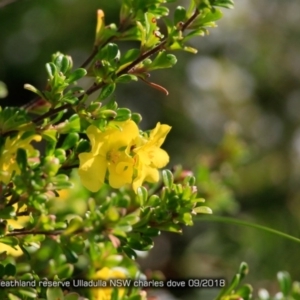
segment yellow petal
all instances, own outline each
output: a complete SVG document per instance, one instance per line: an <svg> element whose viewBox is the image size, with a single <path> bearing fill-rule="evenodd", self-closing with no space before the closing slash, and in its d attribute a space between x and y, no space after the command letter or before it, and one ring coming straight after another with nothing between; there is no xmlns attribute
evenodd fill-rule
<svg viewBox="0 0 300 300"><path fill-rule="evenodd" d="M156 148L152 153L151 164L152 162L152 167L158 168L162 168L167 165L169 161L169 157L167 153L167 152L162 149L158 148Z"/></svg>
<svg viewBox="0 0 300 300"><path fill-rule="evenodd" d="M136 193L137 193L137 189L143 184L145 177L144 173L142 173L138 175L134 180L132 184L133 189L135 192Z"/></svg>
<svg viewBox="0 0 300 300"><path fill-rule="evenodd" d="M171 129L171 128L169 125L163 124L162 125L158 122L155 128L151 131L150 136L150 142L151 140L156 143L154 144L159 147L162 145L167 135Z"/></svg>
<svg viewBox="0 0 300 300"><path fill-rule="evenodd" d="M115 122L113 123L121 129L119 129L115 128L114 134L110 134L109 139L110 148L113 148L118 149L122 147L126 146L131 143L134 139L136 139L139 134L139 130L136 124L136 123L131 120L129 120L125 122Z"/></svg>
<svg viewBox="0 0 300 300"><path fill-rule="evenodd" d="M136 177L133 182L132 186L134 191L137 192L138 187L142 186L142 185L144 181L151 182L153 183L158 181L159 179L159 173L157 169L155 168L150 167L146 165L145 165L139 161L138 164L137 170L138 172Z"/></svg>
<svg viewBox="0 0 300 300"><path fill-rule="evenodd" d="M145 174L146 174L145 179L145 181L154 183L159 181L159 173L157 169L156 168L146 167Z"/></svg>
<svg viewBox="0 0 300 300"><path fill-rule="evenodd" d="M133 159L129 158L125 159L124 159L116 164L110 164L108 168L109 170L109 184L114 188L119 188L125 185L125 184L129 184L132 182L133 170Z"/></svg>
<svg viewBox="0 0 300 300"><path fill-rule="evenodd" d="M107 147L104 145L107 144L107 135L105 132L101 132L96 126L92 125L88 127L86 132L89 139L91 143L92 148L91 152L95 155L101 154L105 155L106 150L107 152Z"/></svg>
<svg viewBox="0 0 300 300"><path fill-rule="evenodd" d="M92 153L80 153L79 156L80 164L78 172L79 175L82 183L87 189L93 192L97 192L100 189L104 182L107 167L107 163L105 158L101 156L95 156L94 157Z"/></svg>

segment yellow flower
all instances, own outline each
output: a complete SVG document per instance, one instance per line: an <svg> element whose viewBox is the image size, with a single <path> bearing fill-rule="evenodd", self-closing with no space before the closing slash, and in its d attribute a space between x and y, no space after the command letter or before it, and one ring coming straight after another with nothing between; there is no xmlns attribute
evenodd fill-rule
<svg viewBox="0 0 300 300"><path fill-rule="evenodd" d="M136 124L131 120L123 122L112 122L110 128L103 132L93 125L89 126L87 130L87 135L90 140L92 148L90 153L81 153L79 156L80 163L79 170L79 174L82 184L88 189L94 193L100 189L104 182L107 170L109 171L109 184L114 188L119 188L124 185L132 182L133 172L135 162L133 157L130 156L130 151L133 141L139 136L139 130Z"/></svg>
<svg viewBox="0 0 300 300"><path fill-rule="evenodd" d="M148 138L141 138L137 143L138 146L132 151L136 154L136 164L137 174L133 182L133 188L136 192L138 187L140 187L144 181L151 182L157 182L159 179L159 174L158 169L164 167L169 161L169 157L166 151L160 148L164 141L171 128L170 126L163 124L157 123L156 127L152 130Z"/></svg>
<svg viewBox="0 0 300 300"><path fill-rule="evenodd" d="M169 161L169 157L167 153L160 148L171 128L170 126L158 123L155 128L151 131L149 136L141 135L140 136L138 126L131 120L123 122L112 122L109 128L102 132L93 125L89 126L87 130L87 134L92 146L91 152L81 153L79 156L80 164L78 172L82 183L88 190L95 192L99 190L105 181L106 173L109 173L108 178L110 186L114 188L119 188L126 184L133 184L134 191L137 192L137 188L145 181L152 182L156 182L160 179L158 169L164 167Z"/></svg>
<svg viewBox="0 0 300 300"><path fill-rule="evenodd" d="M126 277L125 273L124 273L119 269L110 269L106 267L104 267L96 273L93 279L95 280L97 279L106 280L106 281L110 279L125 279ZM108 287L103 287L105 288L94 288L92 289L93 299L96 300L110 300L111 298L112 288ZM118 298L120 299L124 296L125 292L125 288L118 288Z"/></svg>
<svg viewBox="0 0 300 300"><path fill-rule="evenodd" d="M1 150L0 161L0 182L2 181L3 183L8 184L10 180L11 176L14 170L17 174L21 173L17 163L16 158L17 149L22 148L27 150L27 155L31 156L34 152L34 149L30 143L32 140L39 141L41 140L41 136L37 135L32 135L23 139L21 138L24 132L20 132L17 136L13 138L8 137L5 142L4 146Z"/></svg>
<svg viewBox="0 0 300 300"><path fill-rule="evenodd" d="M6 251L6 254L9 255L16 257L20 256L24 253L23 252L19 246L17 246L14 248L8 245L1 243L0 244L0 253ZM20 217L18 217L18 220L15 220L11 219L7 220L7 225L11 225L12 226L16 229L20 229L23 228L28 221L30 217L24 216Z"/></svg>

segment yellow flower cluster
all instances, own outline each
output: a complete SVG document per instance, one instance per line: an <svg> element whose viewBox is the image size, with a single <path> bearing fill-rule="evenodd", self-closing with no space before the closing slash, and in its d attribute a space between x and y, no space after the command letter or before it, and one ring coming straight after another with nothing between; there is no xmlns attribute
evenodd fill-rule
<svg viewBox="0 0 300 300"><path fill-rule="evenodd" d="M36 152L31 144L30 146L31 140L40 141L42 136L36 135L32 135L24 138L22 137L25 132L19 132L18 135L12 138L8 137L5 141L4 145L0 148L0 182L3 182L4 184L8 184L11 178L13 172L19 175L20 170L16 160L16 154L18 149L21 148L25 149L27 151L27 155L30 156ZM13 248L5 244L0 243L0 252L6 251L8 255L18 256L22 255L22 251L19 246ZM12 219L8 220L8 225L11 225L15 228L22 228L24 224L26 224L28 220L27 216L22 217L18 217L17 221Z"/></svg>
<svg viewBox="0 0 300 300"><path fill-rule="evenodd" d="M30 144L31 140L40 141L42 136L36 135L32 135L28 137L22 138L24 132L20 132L17 136L13 138L8 137L6 140L4 145L0 151L0 182L7 184L9 183L11 176L14 171L19 175L20 171L16 159L16 154L18 149L21 148L27 150L27 154L30 155L34 152L34 148Z"/></svg>
<svg viewBox="0 0 300 300"><path fill-rule="evenodd" d="M132 184L134 191L137 192L138 187L140 187L144 181L151 182L156 182L160 179L158 169L164 167L169 161L169 157L167 153L160 148L171 128L170 126L158 123L149 135L141 134L137 125L131 119L124 122L111 122L109 127L103 132L93 125L89 126L87 130L87 135L91 143L91 151L79 155L80 164L79 169L79 174L82 184L90 191L95 192L99 190L103 184L108 173L108 181L110 186L114 188L119 188L127 184Z"/></svg>
<svg viewBox="0 0 300 300"><path fill-rule="evenodd" d="M124 273L119 269L110 269L106 267L104 267L95 274L94 279L94 280L98 279L107 281L110 279L125 279L126 277L125 273ZM112 288L108 287L103 287L105 288L94 288L92 289L93 299L96 300L111 300ZM120 288L118 290L118 294L119 298L123 297L125 293L125 289L124 288Z"/></svg>

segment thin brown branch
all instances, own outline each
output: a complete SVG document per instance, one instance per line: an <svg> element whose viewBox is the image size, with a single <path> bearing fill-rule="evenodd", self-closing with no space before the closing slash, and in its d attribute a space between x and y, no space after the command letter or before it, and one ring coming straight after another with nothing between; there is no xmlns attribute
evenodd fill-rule
<svg viewBox="0 0 300 300"><path fill-rule="evenodd" d="M13 231L6 234L5 236L15 236L34 235L39 235L54 236L63 234L67 229L65 230L55 230L51 231L45 230L23 230L17 229ZM81 228L73 232L72 233L72 234L76 234L85 232L89 231L82 228Z"/></svg>
<svg viewBox="0 0 300 300"><path fill-rule="evenodd" d="M52 231L40 230L32 231L34 230L16 230L18 231L13 231L9 233L8 233L4 236L16 236L33 235L45 235L50 236L63 234L62 233L65 231L61 230L56 230Z"/></svg>
<svg viewBox="0 0 300 300"><path fill-rule="evenodd" d="M183 24L181 29L182 31L186 30L191 23L197 18L200 12L198 9L196 9L193 15Z"/></svg>
<svg viewBox="0 0 300 300"><path fill-rule="evenodd" d="M167 38L165 38L156 46L148 51L147 51L131 63L126 67L118 72L116 75L119 76L129 73L133 68L141 62L150 57L154 54L162 50L165 45L167 41ZM33 120L33 123L37 124L38 123L44 119L53 115L65 109L71 108L72 106L73 105L67 103L61 106L51 110ZM85 95L89 95L102 88L103 87L105 83L101 82L100 84L94 84L89 88L85 94L79 97L80 101ZM182 25L182 31L183 31L188 28L188 27L196 18L199 14L199 10L195 10L194 14Z"/></svg>
<svg viewBox="0 0 300 300"><path fill-rule="evenodd" d="M13 3L19 1L17 0L2 0L0 3L0 8L4 8L4 7L9 5Z"/></svg>
<svg viewBox="0 0 300 300"><path fill-rule="evenodd" d="M99 49L98 46L94 46L93 50L89 57L82 63L81 68L84 68L91 62L98 52Z"/></svg>
<svg viewBox="0 0 300 300"><path fill-rule="evenodd" d="M48 112L40 116L39 116L32 121L32 122L36 124L45 119L46 118L47 118L65 109L68 109L72 107L73 106L69 103L65 104L54 109L49 110Z"/></svg>

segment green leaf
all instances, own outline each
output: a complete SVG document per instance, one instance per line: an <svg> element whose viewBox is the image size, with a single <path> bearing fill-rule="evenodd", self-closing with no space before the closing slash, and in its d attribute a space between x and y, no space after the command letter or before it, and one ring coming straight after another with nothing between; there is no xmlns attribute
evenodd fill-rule
<svg viewBox="0 0 300 300"><path fill-rule="evenodd" d="M121 255L112 255L108 256L105 260L105 266L109 268L110 268L114 267L118 265L122 262L123 258L123 256Z"/></svg>
<svg viewBox="0 0 300 300"><path fill-rule="evenodd" d="M131 118L137 125L142 121L142 116L138 113L132 113Z"/></svg>
<svg viewBox="0 0 300 300"><path fill-rule="evenodd" d="M240 265L239 269L239 273L241 276L241 281L249 272L249 268L247 263L246 262L242 262Z"/></svg>
<svg viewBox="0 0 300 300"><path fill-rule="evenodd" d="M205 30L207 30L203 27L215 27L215 21L216 21L222 18L223 15L220 9L204 9L202 14L200 14L197 18L189 27L189 29L193 29L196 31L190 33L185 37L183 41L184 41L188 40L191 36L196 35L195 32L199 31L198 35L202 35L206 33ZM201 30L203 30L203 33L201 33Z"/></svg>
<svg viewBox="0 0 300 300"><path fill-rule="evenodd" d="M211 214L213 213L211 209L208 207L204 206L200 206L193 209L193 211L197 213Z"/></svg>
<svg viewBox="0 0 300 300"><path fill-rule="evenodd" d="M8 293L8 296L7 294L9 300L20 300L20 298L10 293Z"/></svg>
<svg viewBox="0 0 300 300"><path fill-rule="evenodd" d="M132 226L128 224L126 225L127 224L120 225L118 224L114 229L112 233L115 235L120 236L122 236L120 237L127 235L124 233L128 232L131 232L132 230Z"/></svg>
<svg viewBox="0 0 300 300"><path fill-rule="evenodd" d="M105 219L109 221L110 222L117 222L115 221L119 220L120 216L117 208L112 206L111 206L107 209Z"/></svg>
<svg viewBox="0 0 300 300"><path fill-rule="evenodd" d="M63 299L66 300L79 300L83 298L78 294L73 292L71 293L67 293L69 294L65 295Z"/></svg>
<svg viewBox="0 0 300 300"><path fill-rule="evenodd" d="M124 225L133 225L137 223L140 219L138 215L135 214L137 213L131 213L133 214L129 214L121 218L119 223L117 224L121 226Z"/></svg>
<svg viewBox="0 0 300 300"><path fill-rule="evenodd" d="M102 49L103 57L100 58L110 61L115 59L119 59L120 53L119 49L117 45L113 43L109 43Z"/></svg>
<svg viewBox="0 0 300 300"><path fill-rule="evenodd" d="M169 68L176 64L177 60L176 56L172 54L168 54L166 51L162 51L158 53L158 54L150 65L146 67L149 72L149 70L162 69Z"/></svg>
<svg viewBox="0 0 300 300"><path fill-rule="evenodd" d="M192 217L190 213L188 212L186 212L176 218L176 221L178 221L182 223L187 226L189 226L193 225Z"/></svg>
<svg viewBox="0 0 300 300"><path fill-rule="evenodd" d="M173 182L174 180L172 172L169 170L163 170L162 173L162 177L164 185L170 189L172 188Z"/></svg>
<svg viewBox="0 0 300 300"><path fill-rule="evenodd" d="M10 263L9 263L5 266L5 270L4 271L6 276L15 276L16 272L16 266Z"/></svg>
<svg viewBox="0 0 300 300"><path fill-rule="evenodd" d="M46 66L46 70L50 79L53 79L57 74L57 69L54 63L47 63Z"/></svg>
<svg viewBox="0 0 300 300"><path fill-rule="evenodd" d="M57 130L53 129L49 129L47 130L46 130L42 132L42 136L45 140L56 143L57 141Z"/></svg>
<svg viewBox="0 0 300 300"><path fill-rule="evenodd" d="M143 233L143 234L148 236L151 237L155 237L159 235L160 235L161 231L156 228L155 228L147 227L149 228L140 229L139 227L139 232Z"/></svg>
<svg viewBox="0 0 300 300"><path fill-rule="evenodd" d="M296 300L300 300L300 283L298 282L293 282L292 291L291 296L292 294L292 297Z"/></svg>
<svg viewBox="0 0 300 300"><path fill-rule="evenodd" d="M153 14L156 18L159 18L163 16L168 16L169 14L169 10L168 8L163 6L159 7L151 6L148 11Z"/></svg>
<svg viewBox="0 0 300 300"><path fill-rule="evenodd" d="M66 160L66 154L65 150L64 150L60 148L56 149L55 148L54 155L55 157L59 159L59 161L61 164L65 162Z"/></svg>
<svg viewBox="0 0 300 300"><path fill-rule="evenodd" d="M162 231L166 231L178 233L182 233L182 229L180 225L176 224L165 224L167 225L163 225L155 226L156 228Z"/></svg>
<svg viewBox="0 0 300 300"><path fill-rule="evenodd" d="M81 236L77 235L73 235L70 239L70 240L68 245L70 249L71 250L77 253L77 254L81 254L84 250L85 248L85 244L84 240Z"/></svg>
<svg viewBox="0 0 300 300"><path fill-rule="evenodd" d="M234 1L232 0L218 0L213 2L213 6L217 6L226 8L231 9L235 8L234 7Z"/></svg>
<svg viewBox="0 0 300 300"><path fill-rule="evenodd" d="M42 93L41 91L40 91L36 88L30 84L24 84L24 89L28 90L36 94L42 98L45 99L45 97Z"/></svg>
<svg viewBox="0 0 300 300"><path fill-rule="evenodd" d="M154 243L153 242L151 238L146 236L142 236L144 237L129 237L127 241L128 241L128 245L132 248L136 250L143 251L147 251L153 248Z"/></svg>
<svg viewBox="0 0 300 300"><path fill-rule="evenodd" d="M15 212L15 208L11 206L6 206L8 207L1 208L0 211L0 219L10 219L14 217L15 217L16 213Z"/></svg>
<svg viewBox="0 0 300 300"><path fill-rule="evenodd" d="M55 65L57 68L57 70L62 72L63 74L64 72L62 70L63 61L65 57L64 55L60 53L57 53L53 55L53 59L52 60ZM66 67L65 64L67 62L64 62L64 68Z"/></svg>
<svg viewBox="0 0 300 300"><path fill-rule="evenodd" d="M122 57L121 55L120 63L120 67L118 71L119 73L120 69L122 69L129 65L129 64L135 60L139 57L141 53L139 49L129 49Z"/></svg>
<svg viewBox="0 0 300 300"><path fill-rule="evenodd" d="M79 134L75 132L71 132L73 133L69 133L66 138L65 138L61 147L62 149L67 150L75 146L76 144L79 140Z"/></svg>
<svg viewBox="0 0 300 300"><path fill-rule="evenodd" d="M101 90L100 94L98 98L101 102L102 101L112 95L115 90L116 86L116 84L114 83L109 83L111 84L106 84Z"/></svg>
<svg viewBox="0 0 300 300"><path fill-rule="evenodd" d="M81 68L80 68L78 69L77 69L73 72L67 77L66 82L71 83L78 80L79 79L83 77L87 74L87 71L85 69Z"/></svg>
<svg viewBox="0 0 300 300"><path fill-rule="evenodd" d="M27 288L23 287L19 287L18 289L18 293L24 296L23 300L24 299L27 299L27 297L33 299L37 299L38 295L36 290L34 288L26 287ZM62 297L61 299L63 299Z"/></svg>
<svg viewBox="0 0 300 300"><path fill-rule="evenodd" d="M252 299L252 295L253 289L251 285L247 284L245 285L244 285L236 291L236 295L237 294L244 300L248 300Z"/></svg>
<svg viewBox="0 0 300 300"><path fill-rule="evenodd" d="M48 288L46 292L47 300L62 300L64 299L64 295L62 290L58 287L53 287L55 288Z"/></svg>
<svg viewBox="0 0 300 300"><path fill-rule="evenodd" d="M79 116L77 115L79 114L74 114L67 120L63 122L57 126L57 131L60 133L64 134L72 132L79 132L81 127L80 122L81 121Z"/></svg>
<svg viewBox="0 0 300 300"><path fill-rule="evenodd" d="M149 12L144 13L144 18L145 26L142 25L141 30L144 31L145 29L145 39L141 41L141 43L143 51L150 49L160 42L160 40L163 36L161 34L157 25L156 16Z"/></svg>
<svg viewBox="0 0 300 300"><path fill-rule="evenodd" d="M6 85L4 82L0 81L0 99L3 98L7 97L8 93Z"/></svg>
<svg viewBox="0 0 300 300"><path fill-rule="evenodd" d="M66 264L62 266L58 267L57 271L57 275L58 275L60 279L66 279L71 277L73 273L74 269L74 265L70 263L71 264ZM73 258L75 252L72 251L72 261L71 261L67 255L66 255L69 262L70 260L73 264L74 263L78 261L78 258L76 254L76 259Z"/></svg>
<svg viewBox="0 0 300 300"><path fill-rule="evenodd" d="M146 204L148 197L148 192L146 188L142 186L140 186L137 190L137 199L140 205L140 206L144 206Z"/></svg>
<svg viewBox="0 0 300 300"><path fill-rule="evenodd" d="M14 247L18 245L19 244L19 240L15 237L5 236L7 237L1 237L0 239L0 243L1 243Z"/></svg>
<svg viewBox="0 0 300 300"><path fill-rule="evenodd" d="M290 293L292 285L292 283L291 278L289 273L285 271L282 271L277 273L277 279L279 283L281 292L282 292L285 297L288 297Z"/></svg>
<svg viewBox="0 0 300 300"><path fill-rule="evenodd" d="M119 293L117 288L113 288L112 292L110 296L110 300L119 300Z"/></svg>
<svg viewBox="0 0 300 300"><path fill-rule="evenodd" d="M30 122L30 118L25 110L17 107L5 107L2 111L0 108L0 132L4 133L8 131L17 130L22 128L23 126L23 130L30 130L31 128L29 124L26 124Z"/></svg>
<svg viewBox="0 0 300 300"><path fill-rule="evenodd" d="M96 114L92 113L94 117L96 117L110 119L110 120L115 118L117 115L117 113L115 111L111 110L101 110Z"/></svg>
<svg viewBox="0 0 300 300"><path fill-rule="evenodd" d="M60 62L60 64L59 68L61 72L65 74L66 73L70 70L71 70L72 66L73 65L72 60L70 56L62 55L63 56Z"/></svg>
<svg viewBox="0 0 300 300"><path fill-rule="evenodd" d="M25 247L21 244L19 246L23 253L26 257L29 261L31 259L31 255L30 254Z"/></svg>
<svg viewBox="0 0 300 300"><path fill-rule="evenodd" d="M52 177L52 181L55 186L55 188L59 190L62 189L68 189L73 187L73 183L69 181L68 177L67 176L63 174L60 174L53 178Z"/></svg>
<svg viewBox="0 0 300 300"><path fill-rule="evenodd" d="M76 252L70 249L71 248L67 245L61 245L61 247L65 255L67 262L71 263L71 265L73 267L75 267L72 264L78 262L78 256ZM63 266L62 269L63 274L66 274L63 272L70 272L69 267L67 267ZM64 276L60 276L61 278ZM72 270L73 273L73 268Z"/></svg>
<svg viewBox="0 0 300 300"><path fill-rule="evenodd" d="M90 144L87 140L81 139L78 144L76 148L76 151L79 155L79 153L86 152L90 150Z"/></svg>
<svg viewBox="0 0 300 300"><path fill-rule="evenodd" d="M203 28L199 28L201 29L197 29L190 32L185 36L182 42L184 43L186 42L193 37L198 36L204 36L207 32L207 30Z"/></svg>
<svg viewBox="0 0 300 300"><path fill-rule="evenodd" d="M27 155L26 150L22 148L18 148L17 151L17 155L16 157L17 163L21 171L21 173L25 173L27 169Z"/></svg>
<svg viewBox="0 0 300 300"><path fill-rule="evenodd" d="M175 26L180 22L185 22L186 20L186 9L184 7L180 6L178 6L175 11L174 14L174 22Z"/></svg>
<svg viewBox="0 0 300 300"><path fill-rule="evenodd" d="M117 117L116 115L115 121L125 121L131 118L131 111L129 109L125 108L118 108L116 112L117 112Z"/></svg>
<svg viewBox="0 0 300 300"><path fill-rule="evenodd" d="M161 201L160 197L156 195L151 195L149 199L148 198L148 202L147 204L153 207L156 207L160 205Z"/></svg>
<svg viewBox="0 0 300 300"><path fill-rule="evenodd" d="M118 40L127 41L140 41L142 37L142 35L139 26L134 26L130 27L125 31L119 35Z"/></svg>
<svg viewBox="0 0 300 300"><path fill-rule="evenodd" d="M188 175L188 176L185 177L183 183L188 185L189 186L195 186L196 184L196 178L193 176ZM205 202L205 199L201 198L196 200L201 200L198 202Z"/></svg>
<svg viewBox="0 0 300 300"><path fill-rule="evenodd" d="M125 74L120 76L116 79L116 83L127 83L131 81L137 81L138 79L138 77L134 75L130 74Z"/></svg>
<svg viewBox="0 0 300 300"><path fill-rule="evenodd" d="M235 290L238 285L239 285L241 280L241 276L240 274L236 274L233 278L230 284L229 283L229 287L227 287L226 292L228 294L229 294L234 290Z"/></svg>
<svg viewBox="0 0 300 300"><path fill-rule="evenodd" d="M41 242L45 240L45 235L41 234L27 234L25 237L24 235L23 242L31 243L32 242Z"/></svg>
<svg viewBox="0 0 300 300"><path fill-rule="evenodd" d="M131 259L134 260L138 257L137 256L136 252L132 250L129 246L126 246L122 247L123 252Z"/></svg>

